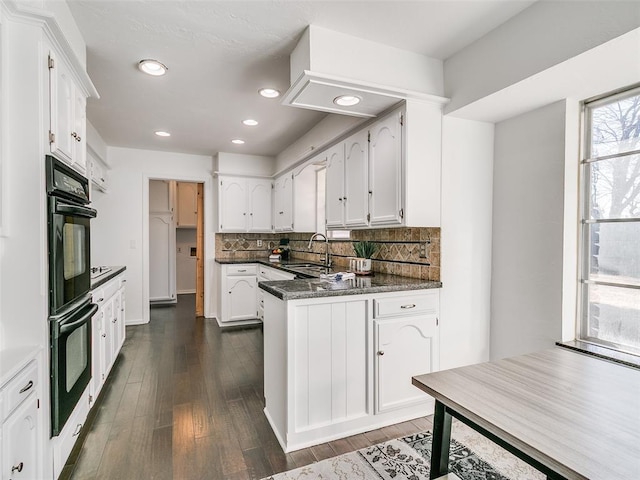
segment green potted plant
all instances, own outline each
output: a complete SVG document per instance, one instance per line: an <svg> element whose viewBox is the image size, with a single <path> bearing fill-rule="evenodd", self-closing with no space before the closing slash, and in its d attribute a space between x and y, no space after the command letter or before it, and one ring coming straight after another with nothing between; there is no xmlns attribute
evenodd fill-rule
<svg viewBox="0 0 640 480"><path fill-rule="evenodd" d="M379 246L377 243L369 241L358 241L353 244L353 246L356 256L349 268L357 273L363 274L371 272L372 263L371 258L378 250Z"/></svg>

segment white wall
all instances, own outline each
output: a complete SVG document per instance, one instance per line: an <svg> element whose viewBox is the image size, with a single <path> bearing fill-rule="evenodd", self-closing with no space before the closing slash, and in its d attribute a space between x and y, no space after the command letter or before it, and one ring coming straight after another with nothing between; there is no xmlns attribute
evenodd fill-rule
<svg viewBox="0 0 640 480"><path fill-rule="evenodd" d="M110 174L108 194L97 193L93 200L99 216L92 222L92 263L104 265L127 265L127 324L149 322L148 281L148 179L170 179L205 183L204 199L205 213L205 316L212 317L215 310L213 291L216 287L213 282L215 242L213 212L218 207L213 192L212 169L212 157L165 152L109 147L108 153L112 167Z"/></svg>
<svg viewBox="0 0 640 480"><path fill-rule="evenodd" d="M493 242L491 296L491 358L495 359L549 348L562 337L563 245L566 111L565 102L557 102L550 105L500 123L496 125L493 189Z"/></svg>
<svg viewBox="0 0 640 480"><path fill-rule="evenodd" d="M176 228L176 288L178 294L189 293L195 293L196 289L196 257L190 255L190 249L196 247L196 229L192 228Z"/></svg>
<svg viewBox="0 0 640 480"><path fill-rule="evenodd" d="M445 96L452 99L445 111L451 112L567 60L636 28L640 26L640 6L639 2L601 1L539 1L445 61L444 68ZM631 61L626 68L635 68Z"/></svg>
<svg viewBox="0 0 640 480"><path fill-rule="evenodd" d="M490 293L491 287L492 196L494 124L464 120L445 116L443 120L441 232L441 278L443 285L441 292L440 319L441 353L440 368L445 369L489 360Z"/></svg>

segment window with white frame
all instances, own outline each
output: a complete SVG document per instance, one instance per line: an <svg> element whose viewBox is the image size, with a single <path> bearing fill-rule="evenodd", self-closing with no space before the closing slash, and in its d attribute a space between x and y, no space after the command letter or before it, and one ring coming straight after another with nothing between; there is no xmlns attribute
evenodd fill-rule
<svg viewBox="0 0 640 480"><path fill-rule="evenodd" d="M580 339L631 353L640 354L640 87L585 103L584 108L584 152L582 162L581 281L581 311L578 335Z"/></svg>

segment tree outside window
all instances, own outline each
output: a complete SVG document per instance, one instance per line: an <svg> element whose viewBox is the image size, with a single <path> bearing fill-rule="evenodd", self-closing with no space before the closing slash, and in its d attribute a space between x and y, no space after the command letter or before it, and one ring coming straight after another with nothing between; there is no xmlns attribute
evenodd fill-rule
<svg viewBox="0 0 640 480"><path fill-rule="evenodd" d="M582 283L582 320L579 334L581 338L635 353L640 353L640 88L593 102L585 105L586 129L585 133L586 143L583 180L584 212L582 222L582 250L583 254Z"/></svg>

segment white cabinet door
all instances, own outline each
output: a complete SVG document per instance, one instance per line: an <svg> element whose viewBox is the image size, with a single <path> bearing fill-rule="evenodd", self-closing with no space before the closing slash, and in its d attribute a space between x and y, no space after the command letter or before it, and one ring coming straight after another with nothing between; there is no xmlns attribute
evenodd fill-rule
<svg viewBox="0 0 640 480"><path fill-rule="evenodd" d="M65 161L74 168L84 174L86 170L86 97L76 85L71 75L71 71L63 61L56 57L55 53L50 52L48 60L49 64L49 82L50 96L49 113L50 117L49 121L50 129L49 141L51 153Z"/></svg>
<svg viewBox="0 0 640 480"><path fill-rule="evenodd" d="M339 227L344 226L344 205L343 201L344 193L344 143L341 143L331 148L327 153L326 182L326 194L325 198L326 206L326 227Z"/></svg>
<svg viewBox="0 0 640 480"><path fill-rule="evenodd" d="M367 220L368 208L368 138L368 131L362 131L350 137L345 142L345 169L344 192L343 200L345 212L344 222L347 227L360 226L366 226L368 222Z"/></svg>
<svg viewBox="0 0 640 480"><path fill-rule="evenodd" d="M73 94L73 130L70 136L73 141L73 161L76 169L84 173L87 171L86 150L86 97L79 89L75 88Z"/></svg>
<svg viewBox="0 0 640 480"><path fill-rule="evenodd" d="M75 88L70 71L63 62L59 60L52 51L49 57L50 114L50 152L72 165L76 141L72 135L75 126L73 115L75 96Z"/></svg>
<svg viewBox="0 0 640 480"><path fill-rule="evenodd" d="M176 237L172 214L157 214L151 213L149 219L149 301L172 301L176 299L175 270L175 245Z"/></svg>
<svg viewBox="0 0 640 480"><path fill-rule="evenodd" d="M225 177L220 180L220 203L219 207L220 227L220 232L245 232L247 229L247 220L248 208L247 203L246 178Z"/></svg>
<svg viewBox="0 0 640 480"><path fill-rule="evenodd" d="M112 299L106 300L103 307L103 314L100 319L101 320L100 337L101 345L100 350L101 372L101 376L104 382L107 377L113 363L113 337L111 325L111 321L113 316L113 311L114 305Z"/></svg>
<svg viewBox="0 0 640 480"><path fill-rule="evenodd" d="M178 182L177 185L177 227L191 227L195 228L197 223L197 183L185 182Z"/></svg>
<svg viewBox="0 0 640 480"><path fill-rule="evenodd" d="M274 183L274 202L275 206L274 213L274 221L275 231L292 231L294 226L293 223L293 175L289 173L277 178Z"/></svg>
<svg viewBox="0 0 640 480"><path fill-rule="evenodd" d="M37 479L40 475L38 463L40 456L38 450L38 444L40 436L38 418L38 398L33 393L6 421L2 426L2 480Z"/></svg>
<svg viewBox="0 0 640 480"><path fill-rule="evenodd" d="M401 224L403 215L401 201L401 189L402 141L400 117L399 113L388 116L370 127L369 159L369 187L371 192L370 205L370 225L394 225Z"/></svg>
<svg viewBox="0 0 640 480"><path fill-rule="evenodd" d="M101 305L92 320L92 386L91 393L94 400L97 399L105 379L103 367L103 354L102 350L105 342L102 337L102 326L104 323L104 309ZM94 302L96 301L94 296Z"/></svg>
<svg viewBox="0 0 640 480"><path fill-rule="evenodd" d="M231 321L251 319L257 318L257 280L255 275L249 276L226 276L226 292L222 292L226 297L227 312L223 317L222 321Z"/></svg>
<svg viewBox="0 0 640 480"><path fill-rule="evenodd" d="M271 180L265 179L248 179L247 184L249 208L249 214L248 231L253 232L271 232L272 226L272 195L273 189Z"/></svg>
<svg viewBox="0 0 640 480"><path fill-rule="evenodd" d="M426 313L422 315L394 318L374 321L374 327L376 347L375 351L376 383L376 413L381 413L415 403L425 402L426 398L423 392L412 385L411 381L413 376L431 372L437 369L438 355L437 319L435 313Z"/></svg>

